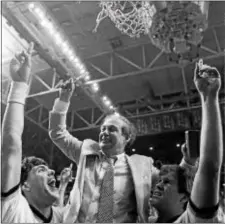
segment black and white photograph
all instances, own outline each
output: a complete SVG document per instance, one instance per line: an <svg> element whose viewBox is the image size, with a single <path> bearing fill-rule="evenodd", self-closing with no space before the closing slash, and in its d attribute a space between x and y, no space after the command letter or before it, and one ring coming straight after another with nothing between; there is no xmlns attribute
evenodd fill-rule
<svg viewBox="0 0 225 224"><path fill-rule="evenodd" d="M2 0L1 5L1 164L1 223L225 223L225 84L225 1L108 1L104 0L94 1L12 1Z"/></svg>

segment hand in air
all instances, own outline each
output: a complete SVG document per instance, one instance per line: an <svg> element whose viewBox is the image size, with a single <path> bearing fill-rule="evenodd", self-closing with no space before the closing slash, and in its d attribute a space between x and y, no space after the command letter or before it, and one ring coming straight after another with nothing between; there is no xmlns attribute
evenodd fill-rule
<svg viewBox="0 0 225 224"><path fill-rule="evenodd" d="M217 68L206 65L204 65L202 60L198 60L200 61L197 64L196 62L196 66L194 74L194 82L197 89L201 96L202 95L204 97L212 96L216 96L218 93L221 86L221 77L219 72L217 69Z"/></svg>
<svg viewBox="0 0 225 224"><path fill-rule="evenodd" d="M198 158L199 157L191 157L189 153L190 149L188 149L186 144L184 143L183 145L182 143L181 150L183 157L183 159L189 164L194 166L195 165Z"/></svg>
<svg viewBox="0 0 225 224"><path fill-rule="evenodd" d="M18 82L24 82L28 84L30 84L31 77L30 72L31 74L31 61L32 53L34 45L33 43L30 43L28 50L21 53L15 56L16 57L12 59L10 63L10 75L13 81Z"/></svg>
<svg viewBox="0 0 225 224"><path fill-rule="evenodd" d="M69 102L72 96L75 89L75 84L73 79L71 77L70 79L61 84L60 97L59 97L61 101L68 102Z"/></svg>
<svg viewBox="0 0 225 224"><path fill-rule="evenodd" d="M64 168L61 173L60 176L60 184L63 185L61 184L66 184L74 179L72 176L72 170L73 164L70 164L70 167Z"/></svg>

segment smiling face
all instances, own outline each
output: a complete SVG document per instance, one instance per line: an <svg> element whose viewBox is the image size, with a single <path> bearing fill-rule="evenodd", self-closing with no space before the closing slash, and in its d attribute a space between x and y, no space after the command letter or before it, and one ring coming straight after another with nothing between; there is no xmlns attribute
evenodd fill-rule
<svg viewBox="0 0 225 224"><path fill-rule="evenodd" d="M27 179L25 183L26 186L29 186L24 188L25 190L28 189L30 195L35 195L39 197L42 201L51 202L53 203L59 196L59 192L55 185L56 182L54 174L55 172L47 167L46 165L39 165L35 166L29 171Z"/></svg>
<svg viewBox="0 0 225 224"><path fill-rule="evenodd" d="M127 124L117 116L111 116L104 121L101 127L101 130L99 136L99 144L101 149L106 153L113 155L119 154L124 152L126 146L129 140L129 138L125 133L126 126Z"/></svg>

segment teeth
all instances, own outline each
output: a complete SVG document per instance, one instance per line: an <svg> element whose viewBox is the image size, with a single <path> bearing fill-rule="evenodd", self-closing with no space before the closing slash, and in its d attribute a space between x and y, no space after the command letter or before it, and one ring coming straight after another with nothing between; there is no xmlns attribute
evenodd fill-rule
<svg viewBox="0 0 225 224"><path fill-rule="evenodd" d="M153 195L161 196L161 193L157 192L154 192Z"/></svg>
<svg viewBox="0 0 225 224"><path fill-rule="evenodd" d="M49 181L48 185L52 187L55 187L55 180L50 180L52 181Z"/></svg>

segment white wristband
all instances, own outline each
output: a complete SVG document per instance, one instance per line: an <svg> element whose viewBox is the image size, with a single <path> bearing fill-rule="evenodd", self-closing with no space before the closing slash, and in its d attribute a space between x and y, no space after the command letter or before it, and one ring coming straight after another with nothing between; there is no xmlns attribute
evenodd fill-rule
<svg viewBox="0 0 225 224"><path fill-rule="evenodd" d="M29 88L28 84L27 84L23 82L12 82L10 87L10 91L9 91L7 103L16 102L14 103L19 103L24 105L25 103L26 98L28 94Z"/></svg>
<svg viewBox="0 0 225 224"><path fill-rule="evenodd" d="M61 99L57 98L54 103L53 110L53 112L63 113L67 113L70 103L68 102L69 103L59 100Z"/></svg>

